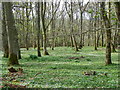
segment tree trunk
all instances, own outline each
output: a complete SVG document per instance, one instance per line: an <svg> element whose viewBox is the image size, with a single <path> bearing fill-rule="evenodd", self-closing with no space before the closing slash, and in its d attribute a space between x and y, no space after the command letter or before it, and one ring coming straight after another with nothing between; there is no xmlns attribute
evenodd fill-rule
<svg viewBox="0 0 120 90"><path fill-rule="evenodd" d="M101 32L101 46L104 47L104 33L102 29ZM102 27L103 29L103 24Z"/></svg>
<svg viewBox="0 0 120 90"><path fill-rule="evenodd" d="M113 42L111 42L111 46L112 48L111 52L116 52L115 48L115 44L114 46Z"/></svg>
<svg viewBox="0 0 120 90"><path fill-rule="evenodd" d="M38 14L37 18L38 16L37 21L37 30L38 28L37 37L37 45L38 49L37 47L38 57L41 57L40 46L40 2L38 2L37 5L37 16Z"/></svg>
<svg viewBox="0 0 120 90"><path fill-rule="evenodd" d="M99 30L97 33L97 39L96 44L97 42L97 47L99 47L99 43L100 37Z"/></svg>
<svg viewBox="0 0 120 90"><path fill-rule="evenodd" d="M94 50L97 50L97 45L96 40L97 42L96 31L96 19L95 17L95 21L94 25L95 29L94 36Z"/></svg>
<svg viewBox="0 0 120 90"><path fill-rule="evenodd" d="M29 19L28 8L28 2L26 2L27 5L26 10L26 14L27 22L26 35L26 49L29 50L29 42L28 39L29 41L28 37L29 25L28 27L29 23Z"/></svg>
<svg viewBox="0 0 120 90"><path fill-rule="evenodd" d="M54 41L55 32L54 34L55 30L54 32L55 28L55 23L54 10L54 6L52 1L52 17L54 17L52 20L51 24L52 36L52 50L54 50L55 44L55 39Z"/></svg>
<svg viewBox="0 0 120 90"><path fill-rule="evenodd" d="M107 16L105 9L105 2L101 2L101 11L104 22L105 26L107 30L106 31L106 65L111 64L112 64L111 57L111 29L107 29L111 27L110 22Z"/></svg>
<svg viewBox="0 0 120 90"><path fill-rule="evenodd" d="M79 51L77 45L77 41L76 43L75 37L76 36L72 35L73 41L74 41L75 51Z"/></svg>
<svg viewBox="0 0 120 90"><path fill-rule="evenodd" d="M71 47L74 47L72 35L71 37L70 35Z"/></svg>
<svg viewBox="0 0 120 90"><path fill-rule="evenodd" d="M97 42L96 34L96 30L94 33L95 37L94 42L94 50L97 50L97 44L96 40Z"/></svg>
<svg viewBox="0 0 120 90"><path fill-rule="evenodd" d="M46 46L47 42L46 40L47 40L46 36L46 32L45 21L45 16L46 6L46 2L41 2L41 17L42 23L43 35L43 50L44 48L43 53L45 55L49 55L48 51L47 50L47 44Z"/></svg>
<svg viewBox="0 0 120 90"><path fill-rule="evenodd" d="M6 2L5 5L6 18L7 22L8 30L8 35L9 39L8 37L9 43L9 60L8 65L19 65L18 58L17 57L19 48L18 47L18 40L17 31L15 25L14 16L12 10L12 3L10 2Z"/></svg>
<svg viewBox="0 0 120 90"><path fill-rule="evenodd" d="M73 19L74 19L73 16L73 3L71 1L71 9L70 20L71 24L70 27L72 35L74 31L73 26L73 22L74 24ZM74 44L75 50L76 51L80 51L78 49L76 40L74 35L71 36Z"/></svg>
<svg viewBox="0 0 120 90"><path fill-rule="evenodd" d="M79 49L82 49L83 45L82 46L82 41L83 37L82 33L83 29L82 31L83 18L82 14L83 15L82 11L81 10L81 26L80 27L81 31L80 34L81 32L80 37L80 42Z"/></svg>
<svg viewBox="0 0 120 90"><path fill-rule="evenodd" d="M118 28L120 28L120 6L120 2L113 2L115 3L115 7L117 16L119 22L118 23ZM120 29L118 31L118 48L120 48L120 40L119 35L120 37L119 32L120 34Z"/></svg>
<svg viewBox="0 0 120 90"><path fill-rule="evenodd" d="M7 31L6 24L5 15L4 2L2 4L3 14L2 27L2 39L3 45L4 57L7 58L9 57L9 52L8 39Z"/></svg>

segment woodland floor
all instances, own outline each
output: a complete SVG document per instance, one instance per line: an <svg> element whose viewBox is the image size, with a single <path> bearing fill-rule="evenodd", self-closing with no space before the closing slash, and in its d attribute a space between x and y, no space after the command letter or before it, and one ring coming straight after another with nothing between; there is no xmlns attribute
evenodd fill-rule
<svg viewBox="0 0 120 90"><path fill-rule="evenodd" d="M25 50L27 49L21 49L22 57L23 58L19 60L20 64L20 66L14 66L15 69L20 68L24 69L23 70L23 74L13 76L8 74L8 68L7 63L8 59L4 58L2 58L2 52L0 52L0 58L1 58L0 62L1 66L0 69L2 72L0 79L4 82L0 86L1 87L12 87L10 86L16 87L13 85L18 85L25 86L28 88L117 88L118 86L118 53L112 53L112 60L113 64L111 65L105 66L105 48L99 47L97 51L94 50L94 47L85 47L79 51L77 52L75 52L72 48L68 47L57 47L52 51L49 47L48 51L50 55L48 56L36 57L37 53L36 50L32 49L32 48L28 51ZM95 71L96 73L96 75L92 75L91 73ZM87 74L89 75L85 75L85 72L89 73ZM1 61L2 59L2 63Z"/></svg>

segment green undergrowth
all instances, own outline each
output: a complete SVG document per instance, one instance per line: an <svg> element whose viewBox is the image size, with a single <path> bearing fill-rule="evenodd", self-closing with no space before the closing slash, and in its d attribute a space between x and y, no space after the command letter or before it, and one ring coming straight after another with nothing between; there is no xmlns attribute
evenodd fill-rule
<svg viewBox="0 0 120 90"><path fill-rule="evenodd" d="M7 83L19 85L25 85L29 88L117 88L118 86L118 65L119 67L118 60L118 53L112 53L112 60L113 64L106 66L105 63L105 48L101 48L100 46L96 52L93 47L85 47L77 52L75 52L73 48L67 47L56 47L55 50L51 50L49 47L48 51L50 55L48 56L36 57L37 55L37 51L31 48L29 51L24 50L26 49L21 49L22 57L23 58L19 60L20 65L18 66L14 66L14 68L22 68L24 72L24 75L16 77L15 80L11 80L12 77L9 77L7 76L8 72L8 68L11 68L6 65L8 59L4 58L2 60L2 64L1 62L2 68L1 67L2 72L2 76L3 78L5 77L9 78L7 80L3 80L3 83ZM96 75L84 75L84 72L92 72L90 71L95 71L96 73ZM106 74L108 75L103 75Z"/></svg>

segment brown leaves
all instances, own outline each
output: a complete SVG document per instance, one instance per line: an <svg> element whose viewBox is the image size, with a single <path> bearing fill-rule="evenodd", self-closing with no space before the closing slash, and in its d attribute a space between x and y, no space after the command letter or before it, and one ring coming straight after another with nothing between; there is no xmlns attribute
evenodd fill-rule
<svg viewBox="0 0 120 90"><path fill-rule="evenodd" d="M9 72L8 76L15 77L15 76L19 76L23 75L23 69L22 68L18 68L17 70L14 68L12 67L8 69L9 71Z"/></svg>
<svg viewBox="0 0 120 90"><path fill-rule="evenodd" d="M8 69L10 73L13 73L18 71L16 70L12 67Z"/></svg>
<svg viewBox="0 0 120 90"><path fill-rule="evenodd" d="M17 70L14 68L12 67L8 69L10 73L21 72L22 74L23 70L22 68L18 68Z"/></svg>
<svg viewBox="0 0 120 90"><path fill-rule="evenodd" d="M23 69L22 68L18 68L17 70L14 68L12 67L8 69L10 74L11 72L12 74L15 73L22 74L23 73Z"/></svg>
<svg viewBox="0 0 120 90"><path fill-rule="evenodd" d="M9 71L6 77L5 76L6 81L14 81L20 77L24 75L23 70L24 69L20 68L16 69L12 67L8 69Z"/></svg>
<svg viewBox="0 0 120 90"><path fill-rule="evenodd" d="M22 83L23 83L24 80L19 80L19 76L20 78L23 74L24 76L23 69L21 68L16 69L12 67L7 69L9 70L7 71L9 71L7 75L6 76L5 78L4 76L5 81L8 81L13 82L11 84L7 83L3 83L4 85L4 87L17 88L26 88L26 86L20 85L15 85L17 82L17 84ZM15 84L13 84L14 82ZM2 78L2 80L3 80L3 79ZM22 81L22 82L21 83L21 81Z"/></svg>

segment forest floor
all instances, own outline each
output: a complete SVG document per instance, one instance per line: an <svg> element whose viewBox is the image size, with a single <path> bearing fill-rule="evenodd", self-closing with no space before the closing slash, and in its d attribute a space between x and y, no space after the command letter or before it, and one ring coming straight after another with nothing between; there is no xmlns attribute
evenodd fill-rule
<svg viewBox="0 0 120 90"><path fill-rule="evenodd" d="M50 55L48 56L37 57L34 55L37 55L37 51L31 48L29 51L24 50L26 49L21 49L22 57L23 58L19 60L20 65L18 66L14 66L15 69L22 68L23 70L23 72L19 74L14 74L14 75L9 73L8 68L7 63L8 59L0 57L2 58L2 62L0 62L1 65L0 70L2 70L2 77L0 77L0 78L3 82L0 87L17 87L17 85L21 87L24 86L28 88L117 88L118 86L118 53L112 53L112 60L113 64L111 65L106 66L105 63L105 48L99 47L97 51L94 50L94 47L85 47L79 51L77 52L75 52L72 48L68 47L56 47L55 50L51 50L49 47L48 51Z"/></svg>

